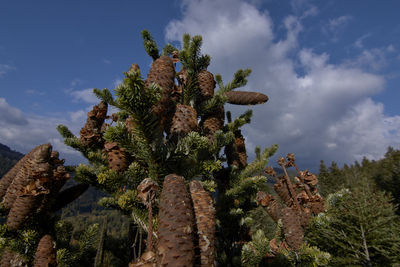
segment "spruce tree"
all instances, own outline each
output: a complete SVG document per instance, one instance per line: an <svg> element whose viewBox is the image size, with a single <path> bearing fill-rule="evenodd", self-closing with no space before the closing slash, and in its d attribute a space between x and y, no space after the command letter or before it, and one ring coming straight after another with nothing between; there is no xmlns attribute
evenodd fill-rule
<svg viewBox="0 0 400 267"><path fill-rule="evenodd" d="M377 191L365 176L360 178L357 186L349 189L343 189L333 194L329 195L327 200L328 206L326 212L315 217L306 234L306 238L312 245L316 245L323 250L329 252L332 256L332 260L330 264L333 266L390 266L395 263L399 263L400 242L399 221L399 217L395 215L395 206L391 203L392 199L383 192Z"/></svg>

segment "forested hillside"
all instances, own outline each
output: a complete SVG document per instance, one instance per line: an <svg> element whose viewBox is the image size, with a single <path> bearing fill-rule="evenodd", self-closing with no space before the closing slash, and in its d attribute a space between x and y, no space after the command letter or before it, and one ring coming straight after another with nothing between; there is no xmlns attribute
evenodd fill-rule
<svg viewBox="0 0 400 267"><path fill-rule="evenodd" d="M0 143L0 177L2 177L17 161L23 157L23 154L12 150L7 146L3 144Z"/></svg>

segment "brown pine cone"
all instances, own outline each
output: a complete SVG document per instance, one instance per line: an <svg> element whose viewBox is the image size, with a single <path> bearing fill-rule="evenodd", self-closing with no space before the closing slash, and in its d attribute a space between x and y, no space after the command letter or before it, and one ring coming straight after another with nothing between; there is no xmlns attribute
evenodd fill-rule
<svg viewBox="0 0 400 267"><path fill-rule="evenodd" d="M300 249L301 246L303 242L303 239L304 235L303 230L300 224L300 219L296 211L288 207L287 207L282 210L282 218L283 230L286 242L291 249L296 250Z"/></svg>
<svg viewBox="0 0 400 267"><path fill-rule="evenodd" d="M287 185L284 179L280 178L278 178L278 180L274 185L274 189L277 193L286 206L291 207L293 204L293 200L291 196Z"/></svg>
<svg viewBox="0 0 400 267"><path fill-rule="evenodd" d="M222 129L224 125L225 114L223 105L211 114L204 116L200 124L201 127L203 132L209 139L214 140L214 133L217 131Z"/></svg>
<svg viewBox="0 0 400 267"><path fill-rule="evenodd" d="M268 194L264 192L261 191L257 193L257 201L258 205L260 205L264 207L267 212L275 222L278 222L281 216L282 205L278 202L275 196Z"/></svg>
<svg viewBox="0 0 400 267"><path fill-rule="evenodd" d="M57 266L56 255L55 245L53 239L50 235L46 235L41 238L41 239L39 243L35 254L34 263L34 267L55 267Z"/></svg>
<svg viewBox="0 0 400 267"><path fill-rule="evenodd" d="M225 147L225 153L227 157L228 164L237 166L239 170L243 169L247 164L247 157L245 145L245 140L240 130L236 130L235 133L235 139L233 143Z"/></svg>
<svg viewBox="0 0 400 267"><path fill-rule="evenodd" d="M214 90L216 83L214 79L214 75L206 70L203 70L198 73L197 77L199 88L199 101L200 103L210 99L214 96Z"/></svg>
<svg viewBox="0 0 400 267"><path fill-rule="evenodd" d="M23 266L27 266L27 260L17 253L8 248L5 248L2 254L2 257L0 262L0 266L3 267L12 267Z"/></svg>
<svg viewBox="0 0 400 267"><path fill-rule="evenodd" d="M94 106L92 110L87 113L87 120L84 126L80 131L80 140L82 145L86 147L100 147L103 145L104 141L102 137L102 132L101 132L104 121L106 119L108 106L103 100L97 105Z"/></svg>
<svg viewBox="0 0 400 267"><path fill-rule="evenodd" d="M28 153L14 165L14 167L3 176L0 180L0 200L5 196L7 189L13 180L16 175L17 175L21 168L25 163L27 159L29 159L36 150L40 149L41 146L37 146Z"/></svg>
<svg viewBox="0 0 400 267"><path fill-rule="evenodd" d="M176 106L176 110L174 115L172 119L172 123L170 132L172 137L174 138L184 136L188 134L189 132L193 131L197 131L199 126L198 124L197 117L197 113L195 109L190 106L186 105L179 104Z"/></svg>
<svg viewBox="0 0 400 267"><path fill-rule="evenodd" d="M190 184L190 189L191 197L193 202L194 210L199 242L201 266L214 266L215 258L215 250L214 246L215 234L215 209L213 205L213 201L211 197L210 193L205 190L199 181L194 180Z"/></svg>
<svg viewBox="0 0 400 267"><path fill-rule="evenodd" d="M126 152L124 148L117 146L119 145L115 142L106 142L104 146L105 146L105 150L107 151L107 154L109 166L112 170L114 170L118 172L123 172L128 168L129 164L128 154Z"/></svg>
<svg viewBox="0 0 400 267"><path fill-rule="evenodd" d="M158 223L157 257L157 266L170 266L191 267L194 263L194 243L193 239L194 219L193 209L190 197L187 190L184 178L175 174L166 175L163 185L163 189L160 198Z"/></svg>
<svg viewBox="0 0 400 267"><path fill-rule="evenodd" d="M157 104L152 109L154 113L159 119L163 130L168 133L170 126L174 110L174 105L173 101L171 97L171 93L175 85L174 81L175 75L175 68L173 62L171 58L167 56L162 56L155 60L152 64L152 66L148 74L145 84L147 87L154 83L158 85L162 88L162 94L161 101Z"/></svg>
<svg viewBox="0 0 400 267"><path fill-rule="evenodd" d="M264 95L265 94L255 92L239 91L231 91L225 93L228 99L228 103L232 104L241 105L255 105L264 103L268 101L268 96Z"/></svg>
<svg viewBox="0 0 400 267"><path fill-rule="evenodd" d="M6 193L3 199L3 206L8 209L10 209L14 203L17 197L17 193L22 191L24 187L28 185L30 182L38 180L41 178L51 177L52 173L52 166L48 163L50 159L52 146L49 144L43 144L33 149L33 153L26 160L20 168L18 172L13 180L7 189Z"/></svg>

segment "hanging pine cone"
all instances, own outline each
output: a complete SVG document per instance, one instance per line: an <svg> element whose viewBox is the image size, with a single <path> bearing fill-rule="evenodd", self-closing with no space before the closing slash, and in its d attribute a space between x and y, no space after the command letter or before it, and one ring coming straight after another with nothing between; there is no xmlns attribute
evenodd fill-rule
<svg viewBox="0 0 400 267"><path fill-rule="evenodd" d="M227 157L228 164L237 166L239 170L244 168L247 164L247 157L245 145L245 140L240 130L236 130L235 133L235 138L234 142L229 145L225 147L225 153Z"/></svg>
<svg viewBox="0 0 400 267"><path fill-rule="evenodd" d="M298 215L297 212L292 209L288 207L287 207L282 210L282 218L283 230L285 238L286 241L290 248L294 250L298 250L301 246L303 242L303 230L300 224L300 220Z"/></svg>
<svg viewBox="0 0 400 267"><path fill-rule="evenodd" d="M41 238L41 239L39 243L35 254L34 263L34 267L56 267L57 265L56 256L56 252L54 243L53 239L50 235L46 235Z"/></svg>
<svg viewBox="0 0 400 267"><path fill-rule="evenodd" d="M174 115L172 119L172 123L170 132L172 137L174 138L184 136L188 134L189 132L193 131L197 131L199 126L198 124L197 117L197 113L195 109L190 106L179 104L176 106L176 110Z"/></svg>
<svg viewBox="0 0 400 267"><path fill-rule="evenodd" d="M265 94L255 92L237 91L231 91L225 93L228 99L228 103L232 104L241 105L255 105L264 103L268 101L268 96L264 95Z"/></svg>
<svg viewBox="0 0 400 267"><path fill-rule="evenodd" d="M6 193L3 199L3 206L8 209L10 209L14 203L14 202L17 197L17 193L22 191L24 187L28 185L32 181L38 180L41 178L51 177L52 173L52 167L48 162L50 158L52 146L49 144L42 144L32 150L34 150L30 157L23 163L15 177L7 189Z"/></svg>
<svg viewBox="0 0 400 267"><path fill-rule="evenodd" d="M171 92L174 88L175 68L172 59L167 56L161 56L153 62L152 66L148 74L145 84L147 87L154 83L158 85L162 88L162 95L161 100L158 104L153 107L153 112L159 119L163 130L167 132L170 127L171 121L171 117L173 116L174 108L173 110L174 104L171 98Z"/></svg>
<svg viewBox="0 0 400 267"><path fill-rule="evenodd" d="M194 209L199 242L201 266L208 267L215 266L215 250L214 246L215 224L215 210L213 205L213 201L210 194L203 187L199 181L194 180L190 184L190 191Z"/></svg>
<svg viewBox="0 0 400 267"><path fill-rule="evenodd" d="M117 143L115 142L106 142L104 146L107 153L108 160L109 166L112 170L114 170L118 172L123 172L127 169L129 165L129 161L127 153L126 153L124 148L119 147Z"/></svg>
<svg viewBox="0 0 400 267"><path fill-rule="evenodd" d="M225 115L224 108L222 105L221 107L211 114L204 116L200 124L203 132L208 138L214 140L214 133L217 131L222 129L224 124Z"/></svg>
<svg viewBox="0 0 400 267"><path fill-rule="evenodd" d="M102 134L101 130L105 119L106 119L108 106L103 100L99 104L94 106L92 110L87 113L87 120L84 126L80 131L80 140L82 145L86 147L101 147L103 143Z"/></svg>
<svg viewBox="0 0 400 267"><path fill-rule="evenodd" d="M198 102L200 103L210 99L214 96L214 90L216 83L214 79L214 75L206 70L203 70L198 73L197 77L199 88L199 97Z"/></svg>
<svg viewBox="0 0 400 267"><path fill-rule="evenodd" d="M274 185L274 189L277 193L286 206L290 207L293 205L293 201L287 186L286 182L281 178L279 178L277 182Z"/></svg>
<svg viewBox="0 0 400 267"><path fill-rule="evenodd" d="M163 185L163 189L160 198L158 224L157 259L157 266L170 266L189 267L193 266L194 260L194 247L193 238L194 220L193 209L190 197L187 191L184 178L175 174L166 175Z"/></svg>

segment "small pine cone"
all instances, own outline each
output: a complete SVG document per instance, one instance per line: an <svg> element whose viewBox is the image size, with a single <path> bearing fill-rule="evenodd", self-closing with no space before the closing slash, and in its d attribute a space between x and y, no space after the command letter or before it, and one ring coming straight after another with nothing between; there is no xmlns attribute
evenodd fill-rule
<svg viewBox="0 0 400 267"><path fill-rule="evenodd" d="M174 110L173 108L174 104L171 96L171 92L175 85L174 81L175 75L175 68L173 62L171 58L167 56L162 56L154 61L146 79L145 84L147 87L154 83L158 85L162 88L162 94L161 101L152 108L152 110L159 119L163 130L167 132L170 127L171 122L171 118L173 115Z"/></svg>
<svg viewBox="0 0 400 267"><path fill-rule="evenodd" d="M301 246L303 242L303 239L304 235L303 230L300 224L300 219L296 211L288 207L287 207L282 210L282 219L283 229L285 237L285 239L290 248L294 250L298 250Z"/></svg>
<svg viewBox="0 0 400 267"><path fill-rule="evenodd" d="M255 92L237 91L232 91L225 93L228 99L228 103L232 104L241 105L255 105L264 103L268 101L268 96L264 95L265 94Z"/></svg>
<svg viewBox="0 0 400 267"><path fill-rule="evenodd" d="M311 200L310 207L311 210L314 215L316 215L320 213L325 211L324 203L324 199L320 196L318 194L314 196L313 196Z"/></svg>
<svg viewBox="0 0 400 267"><path fill-rule="evenodd" d="M172 119L172 123L170 132L173 137L178 137L187 135L189 132L193 131L197 131L199 126L198 124L197 117L197 113L195 109L190 106L179 104L176 106L176 110L174 115Z"/></svg>
<svg viewBox="0 0 400 267"><path fill-rule="evenodd" d="M282 179L278 179L278 180L274 185L274 189L277 193L281 199L285 204L285 205L289 207L293 205L293 200L290 195L286 182Z"/></svg>
<svg viewBox="0 0 400 267"><path fill-rule="evenodd" d="M128 168L129 164L128 156L124 148L119 147L117 143L115 142L106 142L104 146L107 152L109 167L113 170L117 171L118 172L123 172Z"/></svg>
<svg viewBox="0 0 400 267"><path fill-rule="evenodd" d="M141 202L147 206L155 200L156 193L158 192L158 184L150 178L145 178L139 185L137 188L137 198L141 200Z"/></svg>
<svg viewBox="0 0 400 267"><path fill-rule="evenodd" d="M237 166L239 170L243 169L247 164L247 157L245 145L245 140L240 130L236 130L235 133L235 138L234 143L231 144L225 147L225 153L227 157L228 164Z"/></svg>
<svg viewBox="0 0 400 267"><path fill-rule="evenodd" d="M108 106L105 102L101 101L99 104L94 106L92 110L87 113L87 120L84 126L80 131L80 140L82 145L86 147L97 147L102 146L103 142L102 136L102 132L101 132L104 121L106 119Z"/></svg>
<svg viewBox="0 0 400 267"><path fill-rule="evenodd" d="M301 172L301 176L304 178L304 182L308 185L314 187L315 187L318 182L317 176L314 174L313 174L307 170Z"/></svg>
<svg viewBox="0 0 400 267"><path fill-rule="evenodd" d="M50 159L52 146L49 144L43 144L33 149L33 153L26 160L20 168L18 172L13 180L7 189L6 193L3 199L3 206L8 209L10 209L14 203L18 193L26 186L31 182L43 178L50 177L52 174L52 166L48 163Z"/></svg>
<svg viewBox="0 0 400 267"><path fill-rule="evenodd" d="M214 140L214 133L217 131L222 129L224 124L225 115L224 108L222 105L221 107L211 114L204 117L202 120L200 124L203 132L208 138Z"/></svg>
<svg viewBox="0 0 400 267"><path fill-rule="evenodd" d="M54 243L53 239L50 235L46 235L41 238L41 239L39 243L35 254L34 263L34 267L56 267L57 265L56 256L56 252Z"/></svg>
<svg viewBox="0 0 400 267"><path fill-rule="evenodd" d="M280 214L282 209L282 205L278 202L275 196L268 194L265 193L261 191L257 193L257 203L262 206L264 207L267 212L276 223L281 218Z"/></svg>
<svg viewBox="0 0 400 267"><path fill-rule="evenodd" d="M173 266L186 267L193 266L194 262L194 243L193 239L194 217L192 203L186 187L184 178L175 174L166 175L163 185L163 189L160 198L158 223L157 257L157 266Z"/></svg>
<svg viewBox="0 0 400 267"><path fill-rule="evenodd" d="M210 194L206 191L204 189L200 182L195 180L190 183L190 189L191 197L193 202L194 210L199 242L201 266L208 267L214 266L215 258L214 238L215 232L215 209L213 205L213 201Z"/></svg>
<svg viewBox="0 0 400 267"><path fill-rule="evenodd" d="M126 127L129 132L132 132L134 128L138 126L136 121L133 119L135 118L129 117L125 120L125 123Z"/></svg>
<svg viewBox="0 0 400 267"><path fill-rule="evenodd" d="M27 260L17 253L13 251L8 248L5 248L2 254L2 257L0 262L0 266L3 267L12 267L23 266L27 266Z"/></svg>
<svg viewBox="0 0 400 267"><path fill-rule="evenodd" d="M202 102L211 99L214 95L214 90L216 83L214 79L214 75L206 70L203 70L198 73L197 77L199 88L199 102Z"/></svg>

